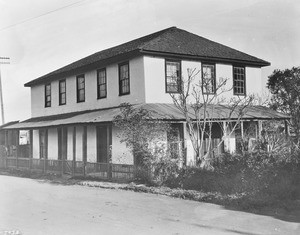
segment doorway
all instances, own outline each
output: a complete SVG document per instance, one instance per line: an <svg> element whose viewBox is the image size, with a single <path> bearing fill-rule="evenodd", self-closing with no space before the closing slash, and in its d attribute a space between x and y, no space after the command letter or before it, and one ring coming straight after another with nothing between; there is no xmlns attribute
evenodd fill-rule
<svg viewBox="0 0 300 235"><path fill-rule="evenodd" d="M111 126L105 125L102 126L98 126L96 127L97 149L97 162L100 163L106 163L110 162L110 158L109 160L110 154L110 147L112 143L112 136L111 131L112 133Z"/></svg>

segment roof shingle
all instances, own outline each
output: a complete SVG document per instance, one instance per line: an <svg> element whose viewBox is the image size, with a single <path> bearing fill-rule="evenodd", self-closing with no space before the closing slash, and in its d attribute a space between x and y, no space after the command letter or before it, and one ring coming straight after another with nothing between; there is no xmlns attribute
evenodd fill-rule
<svg viewBox="0 0 300 235"><path fill-rule="evenodd" d="M135 53L139 54L158 53L165 55L175 55L183 58L187 57L197 59L204 59L218 61L225 61L233 63L242 63L246 65L252 65L260 67L270 65L270 63L258 58L207 39L175 27L171 27L143 37L136 39L114 47L98 52L74 62L61 68L47 74L31 81L25 84L27 87L44 82L49 79L58 78L56 76L69 74L79 69L83 69L88 66L95 64L104 63L113 58L117 59L120 55L127 55Z"/></svg>

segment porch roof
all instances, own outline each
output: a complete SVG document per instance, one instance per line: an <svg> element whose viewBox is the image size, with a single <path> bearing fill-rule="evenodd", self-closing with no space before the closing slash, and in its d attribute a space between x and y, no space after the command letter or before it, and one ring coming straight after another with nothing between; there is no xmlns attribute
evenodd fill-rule
<svg viewBox="0 0 300 235"><path fill-rule="evenodd" d="M120 107L113 107L104 109L92 110L47 116L36 117L17 123L2 128L5 129L32 129L65 125L93 124L94 123L108 123L113 121L114 117L120 113ZM149 103L147 104L139 104L133 105L133 107L147 109L151 114L153 119L159 119L157 120L179 122L185 120L184 115L176 108L174 104L158 103ZM275 119L279 120L288 119L291 117L262 106L252 106L248 107L242 119L247 120L256 120L254 119L265 120ZM207 110L210 117L216 121L228 120L230 109L228 106L218 105L210 105ZM230 120L234 120L239 116L235 113L231 113ZM192 111L191 106L189 110L191 119L195 119L195 116Z"/></svg>

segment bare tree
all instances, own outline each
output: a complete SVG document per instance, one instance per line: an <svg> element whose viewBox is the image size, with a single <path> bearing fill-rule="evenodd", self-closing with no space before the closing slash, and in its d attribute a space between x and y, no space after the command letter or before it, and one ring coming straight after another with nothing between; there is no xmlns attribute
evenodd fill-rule
<svg viewBox="0 0 300 235"><path fill-rule="evenodd" d="M237 96L233 98L226 99L225 93L233 88L227 88L228 79L220 78L218 81L210 74L203 70L203 75L201 79L196 78L200 71L195 68L193 69L187 69L187 79L182 78L179 92L170 94L176 107L184 116L187 125L187 129L196 157L197 163L203 168L212 169L210 162L212 153L226 140L224 134L218 145L213 148L212 145L212 131L213 123L217 123L220 127L222 132L231 135L239 125L240 121L247 111L247 107L251 105L254 100L254 96ZM208 141L207 148L206 154L202 154L205 142Z"/></svg>

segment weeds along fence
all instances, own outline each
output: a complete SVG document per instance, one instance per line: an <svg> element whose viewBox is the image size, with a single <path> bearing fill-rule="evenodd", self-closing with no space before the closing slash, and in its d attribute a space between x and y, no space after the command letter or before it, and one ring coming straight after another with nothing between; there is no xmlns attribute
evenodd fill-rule
<svg viewBox="0 0 300 235"><path fill-rule="evenodd" d="M111 180L130 180L134 179L135 175L135 166L133 165L116 164L110 163L99 163L79 161L65 160L40 159L28 158L8 157L4 157L0 156L0 168L5 169L15 169L35 171L46 173L54 173L63 175L64 174L75 176L91 177L96 178Z"/></svg>

